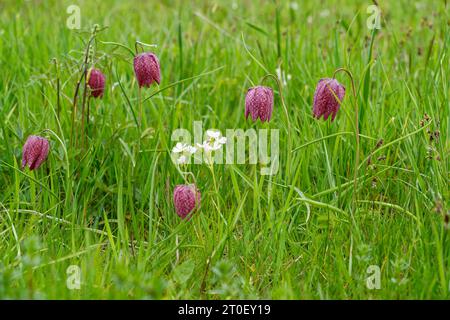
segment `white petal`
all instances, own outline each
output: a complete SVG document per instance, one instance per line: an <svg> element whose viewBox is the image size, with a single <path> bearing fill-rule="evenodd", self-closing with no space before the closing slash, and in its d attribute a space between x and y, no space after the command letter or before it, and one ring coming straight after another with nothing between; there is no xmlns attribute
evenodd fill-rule
<svg viewBox="0 0 450 320"><path fill-rule="evenodd" d="M222 146L222 144L220 144L220 143L216 141L211 147L211 149L215 151L215 150L219 150Z"/></svg>
<svg viewBox="0 0 450 320"><path fill-rule="evenodd" d="M177 159L177 163L180 164L185 164L187 162L187 158L183 155L181 156Z"/></svg>
<svg viewBox="0 0 450 320"><path fill-rule="evenodd" d="M208 147L209 147L210 143L209 145L209 141L205 141L201 144L196 143L198 144L197 145L198 147L204 149Z"/></svg>
<svg viewBox="0 0 450 320"><path fill-rule="evenodd" d="M225 137L220 137L218 140L219 143L222 144L226 144L227 140L227 138Z"/></svg>
<svg viewBox="0 0 450 320"><path fill-rule="evenodd" d="M193 146L188 146L186 149L187 152L191 154L193 154L197 152L197 148Z"/></svg>
<svg viewBox="0 0 450 320"><path fill-rule="evenodd" d="M175 146L172 151L175 153L179 153L183 151L185 147L185 145L181 143L178 142Z"/></svg>
<svg viewBox="0 0 450 320"><path fill-rule="evenodd" d="M209 152L212 151L212 147L208 144L204 144L203 148L205 152Z"/></svg>
<svg viewBox="0 0 450 320"><path fill-rule="evenodd" d="M207 130L206 134L208 134L206 135L212 138L218 139L221 135L220 131L216 130Z"/></svg>

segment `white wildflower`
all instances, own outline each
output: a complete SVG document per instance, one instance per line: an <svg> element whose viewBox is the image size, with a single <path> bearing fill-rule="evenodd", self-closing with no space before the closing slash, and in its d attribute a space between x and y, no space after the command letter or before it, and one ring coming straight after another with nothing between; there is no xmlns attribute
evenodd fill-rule
<svg viewBox="0 0 450 320"><path fill-rule="evenodd" d="M186 164L188 159L187 158L186 156L182 155L176 160L178 164Z"/></svg>
<svg viewBox="0 0 450 320"><path fill-rule="evenodd" d="M215 139L219 139L217 138L221 137L221 132L217 130L207 130L206 135L211 138Z"/></svg>
<svg viewBox="0 0 450 320"><path fill-rule="evenodd" d="M197 152L197 148L194 146L188 146L185 148L185 152L186 151L191 154L193 154Z"/></svg>
<svg viewBox="0 0 450 320"><path fill-rule="evenodd" d="M178 142L172 150L173 153L180 153L184 151L187 146L188 145Z"/></svg>
<svg viewBox="0 0 450 320"><path fill-rule="evenodd" d="M221 137L217 140L220 144L224 145L222 144L226 144L227 140L227 138L225 137Z"/></svg>

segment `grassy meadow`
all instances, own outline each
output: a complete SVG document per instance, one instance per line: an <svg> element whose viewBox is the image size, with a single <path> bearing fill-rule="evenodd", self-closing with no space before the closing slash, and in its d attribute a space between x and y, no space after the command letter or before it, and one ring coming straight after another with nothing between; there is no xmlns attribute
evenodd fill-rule
<svg viewBox="0 0 450 320"><path fill-rule="evenodd" d="M0 10L0 299L450 299L449 169L450 21L448 1L378 1L381 10L380 29L368 28L370 0L289 1L163 1L2 0ZM279 171L273 175L261 175L259 163L176 166L171 160L172 132L178 128L193 129L194 121L201 121L204 129L279 129ZM313 119L312 108L315 88L320 78L331 78L337 68L345 68L353 74L355 97L350 77L342 71L335 76L347 89L335 122ZM267 73L280 77L281 91L271 77L263 82L274 89L274 110L270 123L244 119L246 89L258 85ZM132 67L136 41L157 46L137 45L137 50L155 52L161 64L161 84L139 90ZM190 220L181 220L174 211L173 192L176 185L194 181L201 193L201 204ZM49 157L38 170L21 169L22 148L29 134L46 137L50 143ZM107 76L103 99L90 99L85 96L84 69L95 66ZM71 28L73 9L80 9L80 29ZM379 281L371 281L379 270Z"/></svg>

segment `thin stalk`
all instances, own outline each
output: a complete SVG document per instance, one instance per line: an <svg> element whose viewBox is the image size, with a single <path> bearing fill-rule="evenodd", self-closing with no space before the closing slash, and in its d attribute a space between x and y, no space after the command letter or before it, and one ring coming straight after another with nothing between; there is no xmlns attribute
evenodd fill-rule
<svg viewBox="0 0 450 320"><path fill-rule="evenodd" d="M280 6L278 2L278 1L275 0L275 18L276 26L277 44L277 55L278 59L281 59L281 54L282 56L281 49L281 37L280 18Z"/></svg>
<svg viewBox="0 0 450 320"><path fill-rule="evenodd" d="M139 51L138 46L139 42L137 41L135 41L135 54L138 55Z"/></svg>
<svg viewBox="0 0 450 320"><path fill-rule="evenodd" d="M85 127L85 111L86 107L87 93L88 73L87 69L85 69L84 85L83 94L82 106L81 110L82 114L81 129L81 147L84 148L84 144L86 136Z"/></svg>
<svg viewBox="0 0 450 320"><path fill-rule="evenodd" d="M76 85L73 101L72 124L70 143L72 145L74 135L75 125L75 121L77 112L77 108L78 96L81 83L84 78L85 84L85 88L84 88L86 91L86 85L87 81L86 79L88 62L89 60L89 55L90 49L92 42L95 38L97 33L97 25L95 25L90 38L86 47L84 61L82 67L83 71ZM82 109L84 109L84 103L83 101L83 105ZM75 145L77 141L78 140L75 140Z"/></svg>
<svg viewBox="0 0 450 320"><path fill-rule="evenodd" d="M139 85L138 92L138 99L139 117L139 126L140 132L142 132L143 114L143 109L142 105L143 105L141 96L142 92L141 93L141 88Z"/></svg>
<svg viewBox="0 0 450 320"><path fill-rule="evenodd" d="M357 96L354 82L354 78L352 74L348 69L344 68L339 68L334 71L333 77L334 79L337 73L342 72L346 73L349 77L351 81L353 97L354 97L355 117L355 125L354 123L355 131L355 136L356 148L354 176L354 188L352 206L352 212L355 212L356 208L357 194L357 188L358 178L357 180L359 164L360 148L359 124L359 110L357 100Z"/></svg>
<svg viewBox="0 0 450 320"><path fill-rule="evenodd" d="M124 45L120 43L114 42L106 42L100 41L100 43L108 45L113 45L121 47L125 49L134 57L135 55L133 51L127 46Z"/></svg>
<svg viewBox="0 0 450 320"><path fill-rule="evenodd" d="M86 125L86 133L87 131L86 138L86 142L88 139L89 134L90 128L89 130L90 113L90 106L91 96L89 96L87 102L87 108Z"/></svg>
<svg viewBox="0 0 450 320"><path fill-rule="evenodd" d="M60 101L60 76L58 60L55 58L54 57L53 61L55 65L56 73L56 81L57 101L56 100L57 108L57 115L59 121L60 119L61 104Z"/></svg>
<svg viewBox="0 0 450 320"><path fill-rule="evenodd" d="M138 137L137 144L138 145L134 144L133 152L135 161L135 166L136 167L132 167L132 176L136 179L135 175L137 171L136 169L138 161L139 154L141 147L142 128L143 118L143 112L141 94L141 88L142 87L138 86L138 107L139 111L138 120L138 128L137 126L138 133Z"/></svg>
<svg viewBox="0 0 450 320"><path fill-rule="evenodd" d="M260 83L262 84L267 78L272 78L277 84L279 92L279 94L283 108L287 124L288 138L287 158L286 173L286 177L290 177L291 160L292 154L292 146L291 129L291 125L289 115L285 101L283 96L282 87L280 80L275 75L271 74L266 74L262 79Z"/></svg>
<svg viewBox="0 0 450 320"><path fill-rule="evenodd" d="M205 155L207 158L206 162L207 160L208 167L211 173L213 180L214 190L216 194L217 206L220 215L220 201L218 187L215 175L214 168L214 162L213 157L211 152L207 152Z"/></svg>
<svg viewBox="0 0 450 320"><path fill-rule="evenodd" d="M196 181L196 177L195 176L192 172L188 171L183 171L180 167L180 165L176 165L175 167L182 177L186 185L187 184L191 184L191 183L188 178L189 177L191 177L193 182L192 183L196 185L197 185Z"/></svg>
<svg viewBox="0 0 450 320"><path fill-rule="evenodd" d="M139 44L143 50L144 45L145 46L150 47L157 47L157 45L155 44L149 44L136 40L135 43L135 52L137 56L139 50L138 47Z"/></svg>
<svg viewBox="0 0 450 320"><path fill-rule="evenodd" d="M71 123L71 130L70 145L73 146L73 142L75 127L75 121L77 113L77 106L79 89L82 81L85 75L84 71L77 83L75 90L73 101L73 107ZM75 146L77 142L75 136Z"/></svg>
<svg viewBox="0 0 450 320"><path fill-rule="evenodd" d="M220 214L220 203L219 192L217 183L213 166L213 165L212 161L209 167L209 168L211 172L213 180L214 188L216 195L217 207L218 205L219 212Z"/></svg>

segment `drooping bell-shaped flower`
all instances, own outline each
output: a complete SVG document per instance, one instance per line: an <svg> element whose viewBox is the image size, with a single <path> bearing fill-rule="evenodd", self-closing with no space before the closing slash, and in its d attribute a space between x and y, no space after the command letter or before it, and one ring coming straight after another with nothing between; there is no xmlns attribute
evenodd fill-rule
<svg viewBox="0 0 450 320"><path fill-rule="evenodd" d="M91 96L95 98L102 97L104 92L105 84L105 77L103 73L100 70L92 68L89 72L88 75L88 85L91 90Z"/></svg>
<svg viewBox="0 0 450 320"><path fill-rule="evenodd" d="M160 84L161 77L159 60L156 55L150 52L144 52L134 57L134 69L137 80L139 87L148 87L154 82Z"/></svg>
<svg viewBox="0 0 450 320"><path fill-rule="evenodd" d="M345 95L345 87L340 84L336 79L327 78L319 79L314 96L313 109L313 114L318 120L322 115L325 121L330 115L333 122L339 109L341 103Z"/></svg>
<svg viewBox="0 0 450 320"><path fill-rule="evenodd" d="M270 121L272 115L274 100L273 95L273 91L271 88L263 86L256 86L248 90L245 100L245 116L247 120L249 113L253 121L255 121L260 117L261 122Z"/></svg>
<svg viewBox="0 0 450 320"><path fill-rule="evenodd" d="M200 205L201 194L197 188L193 183L189 185L177 185L174 190L173 196L174 204L177 215L184 219L195 209Z"/></svg>
<svg viewBox="0 0 450 320"><path fill-rule="evenodd" d="M32 135L27 138L25 145L23 146L22 159L22 169L28 166L30 170L38 169L42 163L46 160L49 152L49 143L47 139L37 136Z"/></svg>

